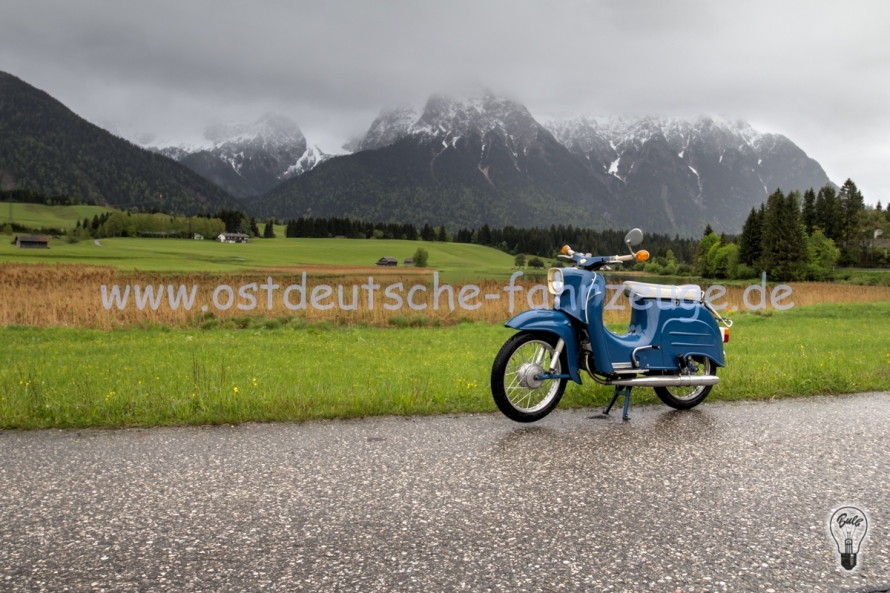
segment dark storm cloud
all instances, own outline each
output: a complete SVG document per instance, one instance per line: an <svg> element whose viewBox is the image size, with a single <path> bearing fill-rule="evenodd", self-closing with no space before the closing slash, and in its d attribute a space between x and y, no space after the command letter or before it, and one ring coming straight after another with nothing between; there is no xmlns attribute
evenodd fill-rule
<svg viewBox="0 0 890 593"><path fill-rule="evenodd" d="M890 82L889 4L882 2L821 3L817 2L607 1L578 3L508 2L259 2L54 2L14 0L3 7L0 41L0 67L49 92L89 119L128 133L147 131L182 139L197 136L210 119L252 119L268 109L292 116L308 134L335 144L363 131L382 106L423 100L430 92L473 93L484 87L517 98L539 116L579 113L595 115L714 114L749 120L757 128L784 133L822 163L836 182L853 176L871 201L890 197L890 174L883 173L888 157Z"/></svg>

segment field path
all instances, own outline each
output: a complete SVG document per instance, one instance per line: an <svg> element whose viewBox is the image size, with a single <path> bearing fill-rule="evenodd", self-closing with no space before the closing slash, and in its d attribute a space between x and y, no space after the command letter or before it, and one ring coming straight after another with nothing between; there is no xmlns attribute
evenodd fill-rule
<svg viewBox="0 0 890 593"><path fill-rule="evenodd" d="M558 411L545 420L525 427L496 414L211 427L115 430L0 432L0 590L16 590L335 591L555 591L875 591L890 587L890 392L852 396L783 400L773 403L705 404L689 412L674 412L663 406L637 406L630 422L600 417L597 410ZM825 526L833 507L858 503L869 513L870 533L859 556L860 573L851 575L839 568Z"/></svg>

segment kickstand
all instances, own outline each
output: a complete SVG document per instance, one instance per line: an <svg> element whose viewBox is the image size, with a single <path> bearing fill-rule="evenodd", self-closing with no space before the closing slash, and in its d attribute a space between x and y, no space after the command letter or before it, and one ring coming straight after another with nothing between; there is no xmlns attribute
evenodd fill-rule
<svg viewBox="0 0 890 593"><path fill-rule="evenodd" d="M622 420L629 420L628 411L629 413L630 397L632 386L616 386L614 394L610 402L602 414L608 415L619 396L624 395L624 406Z"/></svg>

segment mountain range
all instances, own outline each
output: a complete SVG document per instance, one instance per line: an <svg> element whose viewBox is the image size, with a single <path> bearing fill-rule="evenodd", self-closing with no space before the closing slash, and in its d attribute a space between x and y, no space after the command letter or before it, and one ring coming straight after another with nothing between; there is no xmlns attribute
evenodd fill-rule
<svg viewBox="0 0 890 593"><path fill-rule="evenodd" d="M349 216L363 219L474 228L483 224L529 226L565 222L600 228L610 225L609 213L618 210L618 202L603 184L590 175L585 164L565 147L520 104L491 95L459 101L435 94L421 110L407 107L382 112L359 142L355 153L331 158L310 171L281 184L249 203L257 212L287 218L303 215L324 216Z"/></svg>
<svg viewBox="0 0 890 593"><path fill-rule="evenodd" d="M65 195L84 201L126 208L133 207L193 213L238 207L238 202L223 189L173 160L138 147L84 120L46 93L7 73L0 72L0 190L24 189L47 195Z"/></svg>
<svg viewBox="0 0 890 593"><path fill-rule="evenodd" d="M11 75L0 72L0 186L70 196L103 204L193 212L237 207L259 217L348 217L364 220L477 228L482 225L527 227L569 224L600 229L638 226L652 232L698 236L707 223L719 232L738 233L750 209L760 205L773 190L803 190L831 183L821 166L785 136L758 132L744 122L712 118L600 118L583 116L540 122L519 102L489 94L460 99L434 94L422 105L384 109L362 137L350 143L351 154L331 156L310 145L295 121L270 113L251 123L213 125L205 130L205 143L195 146L149 141L140 148L83 120L50 96Z"/></svg>
<svg viewBox="0 0 890 593"><path fill-rule="evenodd" d="M254 123L216 124L206 128L204 135L208 143L204 145L176 145L148 142L144 146L179 162L239 198L251 197L267 192L280 182L308 171L330 157L315 146L309 146L298 125L292 120L282 115L266 114Z"/></svg>
<svg viewBox="0 0 890 593"><path fill-rule="evenodd" d="M760 133L744 122L705 117L691 119L673 118L603 118L578 117L549 122L546 127L575 155L589 164L590 173L603 182L622 200L624 212L644 216L648 214L661 218L661 223L651 226L665 232L691 233L709 223L716 229L735 233L739 231L751 208L760 204L778 188L786 191L818 188L830 182L822 167L786 137L775 134Z"/></svg>
<svg viewBox="0 0 890 593"><path fill-rule="evenodd" d="M481 97L457 100L434 94L423 107L404 106L383 111L356 145L354 154L334 158L250 201L252 208L262 214L285 218L301 216L348 216L366 219L474 227L485 225L544 226L573 223L597 228L641 226L651 231L696 237L708 223L719 232L739 233L750 208L758 206L777 188L787 191L820 187L830 182L822 167L785 136L758 132L745 122L706 117L688 118L608 118L574 117L540 123L519 103L487 94Z"/></svg>

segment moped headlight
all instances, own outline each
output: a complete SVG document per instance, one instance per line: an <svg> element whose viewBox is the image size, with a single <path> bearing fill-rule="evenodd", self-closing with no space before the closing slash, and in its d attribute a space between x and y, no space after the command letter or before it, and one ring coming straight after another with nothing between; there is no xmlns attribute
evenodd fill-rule
<svg viewBox="0 0 890 593"><path fill-rule="evenodd" d="M547 282L548 284L548 290L550 294L558 296L564 291L564 278L562 270L558 268L551 268L548 272Z"/></svg>

